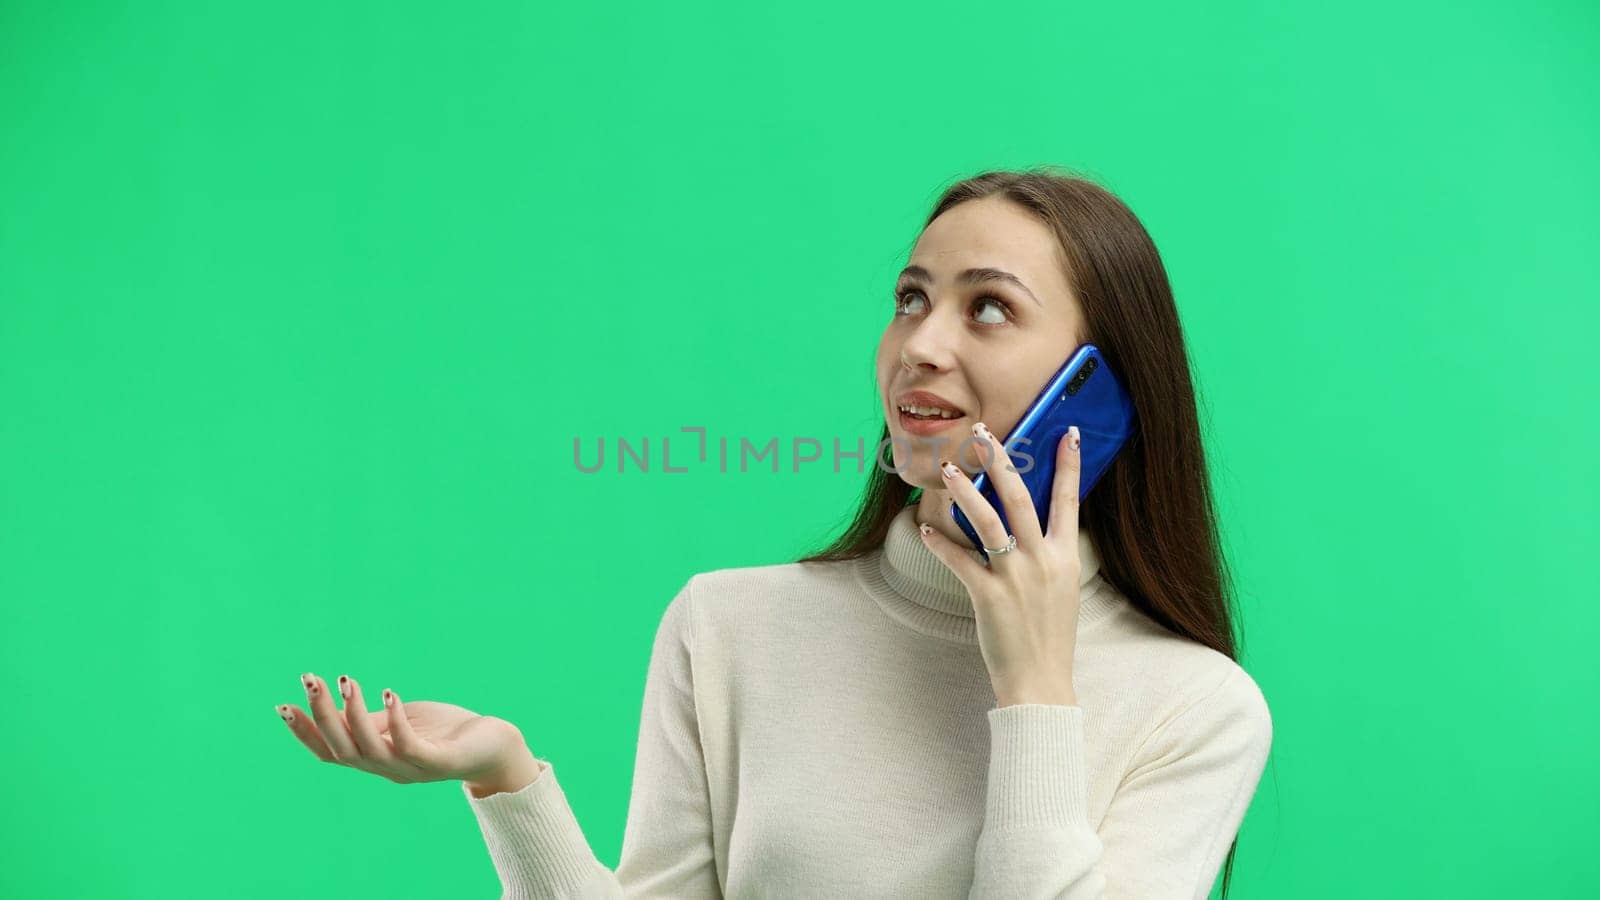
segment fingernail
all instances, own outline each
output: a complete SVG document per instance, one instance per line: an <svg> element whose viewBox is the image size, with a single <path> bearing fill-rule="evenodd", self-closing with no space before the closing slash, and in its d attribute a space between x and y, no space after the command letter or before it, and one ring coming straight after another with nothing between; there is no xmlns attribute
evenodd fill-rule
<svg viewBox="0 0 1600 900"><path fill-rule="evenodd" d="M388 689L384 689L382 695L385 706L392 707L394 703L394 694Z"/></svg>
<svg viewBox="0 0 1600 900"><path fill-rule="evenodd" d="M919 525L919 529L924 536L932 535L933 530L930 525L924 523Z"/></svg>
<svg viewBox="0 0 1600 900"><path fill-rule="evenodd" d="M974 433L981 437L987 439L991 437L991 435L985 424L981 421L974 424L973 429Z"/></svg>
<svg viewBox="0 0 1600 900"><path fill-rule="evenodd" d="M1080 435L1077 425L1071 425L1068 430L1069 446L1074 450L1078 450L1080 446Z"/></svg>
<svg viewBox="0 0 1600 900"><path fill-rule="evenodd" d="M350 681L347 676L341 675L339 678L340 690L341 694L345 699L349 699L351 695L351 688Z"/></svg>
<svg viewBox="0 0 1600 900"><path fill-rule="evenodd" d="M957 467L949 461L945 461L941 465L942 474L947 478L955 478L958 472Z"/></svg>
<svg viewBox="0 0 1600 900"><path fill-rule="evenodd" d="M309 696L315 696L318 691L318 685L315 676L310 673L306 673L301 676L305 688Z"/></svg>
<svg viewBox="0 0 1600 900"><path fill-rule="evenodd" d="M292 723L294 720L294 714L292 708L285 705L280 705L276 707L279 716L287 723Z"/></svg>

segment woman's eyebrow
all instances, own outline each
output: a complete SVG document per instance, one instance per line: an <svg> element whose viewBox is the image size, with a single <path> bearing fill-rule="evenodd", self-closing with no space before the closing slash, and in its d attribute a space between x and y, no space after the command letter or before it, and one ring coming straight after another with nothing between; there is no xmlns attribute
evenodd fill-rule
<svg viewBox="0 0 1600 900"><path fill-rule="evenodd" d="M967 286L991 282L1002 282L1012 285L1024 293L1038 305L1043 306L1040 301L1018 277L1006 271L991 267L976 267L966 269L956 275L956 283ZM913 280L928 284L934 283L934 277L928 269L917 265L909 265L903 269L899 277L901 281Z"/></svg>

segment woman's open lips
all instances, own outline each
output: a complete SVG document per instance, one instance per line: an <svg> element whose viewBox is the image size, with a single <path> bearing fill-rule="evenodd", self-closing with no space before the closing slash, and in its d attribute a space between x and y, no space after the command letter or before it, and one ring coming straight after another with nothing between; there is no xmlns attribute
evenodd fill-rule
<svg viewBox="0 0 1600 900"><path fill-rule="evenodd" d="M918 435L929 435L938 433L951 427L965 419L964 415L949 418L937 417L926 417L914 415L903 410L897 410L898 417L901 428L910 433Z"/></svg>

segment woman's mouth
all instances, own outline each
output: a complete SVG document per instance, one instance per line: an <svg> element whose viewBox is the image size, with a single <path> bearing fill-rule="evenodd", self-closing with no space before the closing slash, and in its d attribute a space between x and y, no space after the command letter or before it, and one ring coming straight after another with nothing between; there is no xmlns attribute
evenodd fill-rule
<svg viewBox="0 0 1600 900"><path fill-rule="evenodd" d="M960 412L934 407L912 406L899 406L898 413L899 423L904 430L910 433L920 435L930 435L946 430L965 417Z"/></svg>

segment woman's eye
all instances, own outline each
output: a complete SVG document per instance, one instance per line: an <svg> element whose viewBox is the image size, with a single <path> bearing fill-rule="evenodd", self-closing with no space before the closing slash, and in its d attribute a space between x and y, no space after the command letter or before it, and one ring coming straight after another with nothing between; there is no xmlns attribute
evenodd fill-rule
<svg viewBox="0 0 1600 900"><path fill-rule="evenodd" d="M980 308L986 307L999 310L997 314L998 318L992 321L984 321L983 324L1003 324L1007 318L1004 305L997 300L990 298L982 298L978 304Z"/></svg>
<svg viewBox="0 0 1600 900"><path fill-rule="evenodd" d="M1009 318L1009 307L996 297L980 297L974 305L975 311L990 308L997 311L985 319L981 311L976 319L980 324L991 325L1004 324ZM910 307L914 303L925 306L926 300L918 290L906 290L896 295L896 314L912 314L921 311L920 307L916 309Z"/></svg>
<svg viewBox="0 0 1600 900"><path fill-rule="evenodd" d="M905 314L913 312L907 308L913 297L920 297L920 293L913 291L906 291L899 293L896 297L896 313Z"/></svg>

